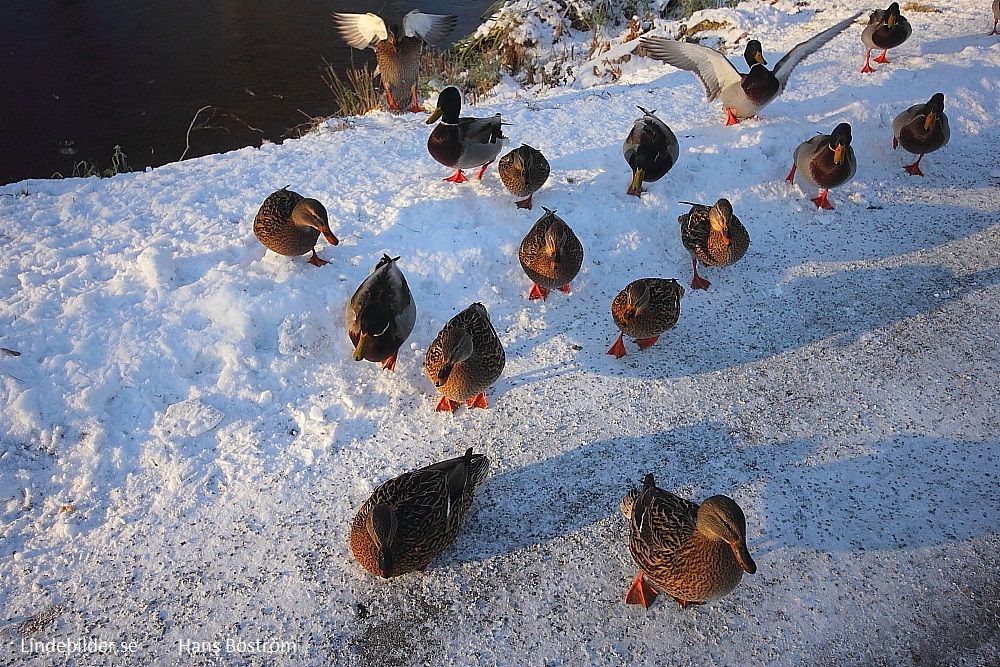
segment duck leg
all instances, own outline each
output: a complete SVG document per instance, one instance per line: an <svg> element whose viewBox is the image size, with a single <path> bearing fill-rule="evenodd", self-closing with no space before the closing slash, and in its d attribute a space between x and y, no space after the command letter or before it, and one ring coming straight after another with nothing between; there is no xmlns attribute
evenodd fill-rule
<svg viewBox="0 0 1000 667"><path fill-rule="evenodd" d="M697 271L697 259L692 255L692 262L693 276L690 287L695 290L702 289L706 290L712 284L707 280L700 276Z"/></svg>
<svg viewBox="0 0 1000 667"><path fill-rule="evenodd" d="M641 604L644 608L648 608L658 594L657 590L645 581L643 572L640 570L633 581L626 593L625 600L626 604Z"/></svg>
<svg viewBox="0 0 1000 667"><path fill-rule="evenodd" d="M726 124L727 126L732 125L739 124L739 120L734 113L731 108L724 108L727 115Z"/></svg>
<svg viewBox="0 0 1000 667"><path fill-rule="evenodd" d="M520 209L521 208L532 210L532 195L530 195L526 198L521 200L515 201L516 207Z"/></svg>
<svg viewBox="0 0 1000 667"><path fill-rule="evenodd" d="M607 353L620 359L621 357L625 356L626 352L623 342L623 335L621 332L612 346L608 349Z"/></svg>
<svg viewBox="0 0 1000 667"><path fill-rule="evenodd" d="M485 395L482 391L476 395L466 401L467 407L472 408L478 408L487 409L488 407Z"/></svg>
<svg viewBox="0 0 1000 667"><path fill-rule="evenodd" d="M455 173L448 177L442 180L455 183L463 183L469 180L465 177L462 169L456 169Z"/></svg>
<svg viewBox="0 0 1000 667"><path fill-rule="evenodd" d="M410 112L419 112L423 111L423 107L419 105L417 98L416 89L415 85L411 87L411 104L407 111Z"/></svg>
<svg viewBox="0 0 1000 667"><path fill-rule="evenodd" d="M794 175L796 171L797 168L794 162L788 174L785 179L785 182L793 182Z"/></svg>
<svg viewBox="0 0 1000 667"><path fill-rule="evenodd" d="M827 195L828 193L828 189L823 189L817 197L811 199L817 208L822 208L827 210L831 210L835 207L828 201Z"/></svg>
<svg viewBox="0 0 1000 667"><path fill-rule="evenodd" d="M307 262L315 266L322 266L328 264L330 262L319 257L314 248L312 251L312 256Z"/></svg>
<svg viewBox="0 0 1000 667"><path fill-rule="evenodd" d="M453 412L455 408L461 404L451 400L446 396L442 396L435 408L435 412L440 412L444 411L449 412Z"/></svg>
<svg viewBox="0 0 1000 667"><path fill-rule="evenodd" d="M918 157L916 161L903 167L906 172L911 175L915 175L924 176L923 172L919 169L919 164L924 154L922 152Z"/></svg>
<svg viewBox="0 0 1000 667"><path fill-rule="evenodd" d="M995 20L991 32L987 34L990 35L995 35L1000 34L997 30L997 26L1000 21L1000 20Z"/></svg>
<svg viewBox="0 0 1000 667"><path fill-rule="evenodd" d="M476 180L481 180L482 177L486 169L494 160L490 160L490 161L481 166L475 176Z"/></svg>
<svg viewBox="0 0 1000 667"><path fill-rule="evenodd" d="M886 64L891 62L886 59L887 49L884 49L881 54L873 59L874 61L882 64Z"/></svg>
<svg viewBox="0 0 1000 667"><path fill-rule="evenodd" d="M637 345L640 350L644 350L653 345L657 341L659 336L654 336L652 337L644 338L635 340Z"/></svg>
<svg viewBox="0 0 1000 667"><path fill-rule="evenodd" d="M390 110L400 111L401 109L394 99L390 91L386 88L385 94L387 103Z"/></svg>
<svg viewBox="0 0 1000 667"><path fill-rule="evenodd" d="M863 66L860 71L862 73L870 73L876 70L870 66L870 50L866 51L865 62Z"/></svg>
<svg viewBox="0 0 1000 667"><path fill-rule="evenodd" d="M558 288L561 291L565 293L571 293L571 289L570 284L566 283L568 284L562 286Z"/></svg>
<svg viewBox="0 0 1000 667"><path fill-rule="evenodd" d="M383 361L381 367L383 370L394 371L395 363L397 359L398 351L397 349L392 355Z"/></svg>
<svg viewBox="0 0 1000 667"><path fill-rule="evenodd" d="M540 287L539 285L533 283L532 287L529 291L528 296L529 300L539 300L537 299L545 300L549 291L547 288Z"/></svg>

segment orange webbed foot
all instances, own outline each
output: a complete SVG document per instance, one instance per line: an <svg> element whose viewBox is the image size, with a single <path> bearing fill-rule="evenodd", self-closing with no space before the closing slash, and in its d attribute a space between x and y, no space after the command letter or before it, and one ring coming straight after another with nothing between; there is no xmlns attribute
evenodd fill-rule
<svg viewBox="0 0 1000 667"><path fill-rule="evenodd" d="M652 337L644 338L635 340L637 345L640 350L644 350L651 346L657 342L659 336L654 336Z"/></svg>
<svg viewBox="0 0 1000 667"><path fill-rule="evenodd" d="M828 210L833 210L834 206L829 202L827 196L828 190L824 190L816 197L811 199L817 208L820 208Z"/></svg>
<svg viewBox="0 0 1000 667"><path fill-rule="evenodd" d="M307 262L317 267L329 264L329 261L323 259L319 257L315 250L312 250L312 256Z"/></svg>
<svg viewBox="0 0 1000 667"><path fill-rule="evenodd" d="M466 401L467 408L478 408L487 409L488 407L485 395L482 391L480 393L471 398Z"/></svg>
<svg viewBox="0 0 1000 667"><path fill-rule="evenodd" d="M625 356L626 352L623 342L623 335L620 333L612 346L608 349L607 353L620 359L621 357Z"/></svg>
<svg viewBox="0 0 1000 667"><path fill-rule="evenodd" d="M658 594L657 590L645 581L644 575L641 570L636 576L626 593L625 600L626 604L639 604L648 609L648 608Z"/></svg>
<svg viewBox="0 0 1000 667"><path fill-rule="evenodd" d="M706 279L702 277L695 272L690 285L692 289L697 290L707 290L711 283Z"/></svg>
<svg viewBox="0 0 1000 667"><path fill-rule="evenodd" d="M725 111L727 116L726 121L727 126L739 124L740 121L730 108L726 108Z"/></svg>
<svg viewBox="0 0 1000 667"><path fill-rule="evenodd" d="M436 412L452 412L461 404L451 400L446 396L442 396L435 408Z"/></svg>
<svg viewBox="0 0 1000 667"><path fill-rule="evenodd" d="M560 291L568 294L571 293L571 288L569 283L558 288Z"/></svg>
<svg viewBox="0 0 1000 667"><path fill-rule="evenodd" d="M465 177L462 169L456 169L456 171L450 176L443 179L442 180L455 183L463 183L469 180Z"/></svg>
<svg viewBox="0 0 1000 667"><path fill-rule="evenodd" d="M881 54L873 59L875 63L876 62L882 64L886 64L890 62L886 56L888 50L883 50Z"/></svg>
<svg viewBox="0 0 1000 667"><path fill-rule="evenodd" d="M793 164L784 181L789 183L793 182L795 172L797 168L795 164Z"/></svg>
<svg viewBox="0 0 1000 667"><path fill-rule="evenodd" d="M475 176L476 180L481 180L484 173L488 166L494 161L490 159L490 161L481 166Z"/></svg>
<svg viewBox="0 0 1000 667"><path fill-rule="evenodd" d="M529 291L528 296L529 300L536 300L538 299L545 300L549 292L547 288L540 287L539 285L533 283L532 287Z"/></svg>
<svg viewBox="0 0 1000 667"><path fill-rule="evenodd" d="M906 172L911 175L924 176L924 175L919 166L920 161L922 157L922 154L915 162L907 165L903 167Z"/></svg>
<svg viewBox="0 0 1000 667"><path fill-rule="evenodd" d="M394 371L395 362L397 361L398 350L389 357L383 361L381 367L383 370Z"/></svg>

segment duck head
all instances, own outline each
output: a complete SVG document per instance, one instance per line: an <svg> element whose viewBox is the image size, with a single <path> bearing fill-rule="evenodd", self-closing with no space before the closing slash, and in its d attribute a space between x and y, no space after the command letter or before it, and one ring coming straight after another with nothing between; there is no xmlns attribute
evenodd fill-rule
<svg viewBox="0 0 1000 667"><path fill-rule="evenodd" d="M392 317L390 311L382 304L374 301L367 303L359 314L359 323L360 331L357 344L353 353L353 360L358 361L363 359L377 339L389 331Z"/></svg>
<svg viewBox="0 0 1000 667"><path fill-rule="evenodd" d="M569 236L569 229L563 220L555 215L555 211L545 208L545 216L552 218L550 224L545 233L545 252L554 270L558 270L559 266L562 262L562 254Z"/></svg>
<svg viewBox="0 0 1000 667"><path fill-rule="evenodd" d="M937 119L944 115L944 97L943 93L935 93L924 106L924 112L925 116L924 125L924 129L929 131L933 126Z"/></svg>
<svg viewBox="0 0 1000 667"><path fill-rule="evenodd" d="M752 40L747 43L744 54L745 61L751 68L757 65L767 66L767 62L763 56L761 43L757 40Z"/></svg>
<svg viewBox="0 0 1000 667"><path fill-rule="evenodd" d="M435 109L427 120L426 124L432 124L440 119L442 123L454 125L458 123L461 110L462 98L461 94L458 88L454 86L450 86L443 89L439 95L437 104Z"/></svg>
<svg viewBox="0 0 1000 667"><path fill-rule="evenodd" d="M312 228L323 234L328 243L332 245L338 245L339 241L330 229L327 212L322 203L315 199L307 198L299 202L294 208L291 214L291 220L295 225Z"/></svg>
<svg viewBox="0 0 1000 667"><path fill-rule="evenodd" d="M455 365L469 359L472 355L474 348L474 342L470 333L461 327L454 327L447 332L441 341L440 346L444 359L444 363L437 372L437 378L434 382L435 387L441 387L446 383L452 372Z"/></svg>
<svg viewBox="0 0 1000 667"><path fill-rule="evenodd" d="M727 243L730 239L729 232L729 227L733 214L732 206L728 199L720 198L711 208L709 212L709 221L712 229L720 233Z"/></svg>
<svg viewBox="0 0 1000 667"><path fill-rule="evenodd" d="M843 163L845 159L845 154L851 143L852 137L851 126L847 123L840 123L833 131L830 136L829 143L830 148L834 153L833 160L834 164L839 165Z"/></svg>
<svg viewBox="0 0 1000 667"><path fill-rule="evenodd" d="M747 573L754 574L758 568L749 553L746 543L746 520L743 511L735 501L725 495L716 495L705 500L698 508L696 522L696 529L712 539L724 541L729 545L738 564Z"/></svg>
<svg viewBox="0 0 1000 667"><path fill-rule="evenodd" d="M888 28L893 28L899 19L901 14L899 4L896 2L892 2L886 10L885 23Z"/></svg>
<svg viewBox="0 0 1000 667"><path fill-rule="evenodd" d="M397 536L397 529L398 525L395 510L383 503L376 503L367 517L365 527L376 549L376 562L378 566L380 576L387 578L391 577L394 565L393 551Z"/></svg>
<svg viewBox="0 0 1000 667"><path fill-rule="evenodd" d="M650 299L650 292L647 284L645 280L638 280L629 284L625 290L626 306L621 316L625 322L630 322L642 312L644 308L648 306Z"/></svg>

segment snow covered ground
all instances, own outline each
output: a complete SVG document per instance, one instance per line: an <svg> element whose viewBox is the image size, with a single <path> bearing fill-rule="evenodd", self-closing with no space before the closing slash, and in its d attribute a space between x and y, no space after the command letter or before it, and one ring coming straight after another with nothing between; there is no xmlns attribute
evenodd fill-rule
<svg viewBox="0 0 1000 667"><path fill-rule="evenodd" d="M553 174L530 211L518 210L491 167L483 181L454 186L427 153L424 117L375 114L301 138L106 179L33 180L0 187L0 347L0 396L0 601L4 664L573 665L997 665L1000 652L1000 400L1000 122L1000 48L985 0L943 0L907 14L915 33L875 74L861 75L860 21L796 69L785 93L757 118L729 128L692 75L641 57L614 64L616 81L590 68L571 86L527 93L509 83L467 115L503 114L512 145L528 142L549 157ZM724 600L683 610L662 596L648 611L622 603L633 569L618 500L649 471L663 487L697 500L724 492L743 505L757 571ZM348 521L378 483L471 447L487 453L494 464L454 545L424 573L376 581L350 558ZM617 360L604 353L616 335L608 303L630 280L646 276L691 278L676 219L688 201L712 202L727 196L753 238L749 254L733 267L704 271L713 284L707 292L686 291L679 324L651 348ZM507 370L487 395L490 409L435 413L436 391L422 372L423 353L444 322L475 300L485 303L507 351ZM351 359L342 306L384 251L399 256L418 306L418 322L392 373ZM872 5L853 0L830 7L779 0L708 12L738 56L747 38L760 37L770 64L809 35ZM285 185L326 203L340 247L317 246L328 267L265 252L250 230L263 197ZM515 250L544 207L558 210L585 246L586 260L572 292L530 302ZM831 192L833 212L814 209L811 190L784 182L796 144L843 121L852 123L859 166L855 180ZM619 151L638 106L657 110L681 140L679 164L640 199L625 195L630 175ZM953 134L950 145L923 159L924 179L901 169L913 156L891 148L891 120L900 110L943 91ZM65 656L52 641L108 641L69 647L115 652Z"/></svg>

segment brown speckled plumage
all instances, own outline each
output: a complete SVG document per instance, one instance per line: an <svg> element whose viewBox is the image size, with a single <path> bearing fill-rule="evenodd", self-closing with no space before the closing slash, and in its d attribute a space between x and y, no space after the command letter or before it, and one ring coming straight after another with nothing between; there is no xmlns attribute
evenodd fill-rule
<svg viewBox="0 0 1000 667"><path fill-rule="evenodd" d="M697 264L699 260L706 266L727 266L740 260L748 250L750 242L749 234L738 217L734 215L731 203L726 198L721 198L712 206L682 202L691 204L691 210L677 218L680 224L682 244L691 255L693 275L691 289L706 289L711 283L698 275Z"/></svg>
<svg viewBox="0 0 1000 667"><path fill-rule="evenodd" d="M658 336L675 325L679 318L681 301L685 289L674 279L650 278L642 278L632 282L615 297L611 304L611 314L621 333L608 352L619 358L625 354L622 338L622 334L635 339L641 350L655 343Z"/></svg>
<svg viewBox="0 0 1000 667"><path fill-rule="evenodd" d="M582 265L584 254L582 245L572 230L555 212L545 208L545 214L536 222L523 239L518 251L518 257L523 270L535 286L529 294L529 298L545 298L549 290L554 289L568 290L569 283L576 277Z"/></svg>
<svg viewBox="0 0 1000 667"><path fill-rule="evenodd" d="M283 188L268 196L261 205L254 219L253 230L255 235L265 247L279 254L287 256L297 256L312 251L313 256L309 263L324 264L328 262L319 259L315 252L314 247L321 232L331 245L337 245L338 241L329 228L327 211L320 202L314 199L308 199L293 191Z"/></svg>
<svg viewBox="0 0 1000 667"><path fill-rule="evenodd" d="M438 410L452 410L459 402L466 402L471 407L486 407L484 392L501 374L505 365L505 354L502 344L491 323L485 306L477 301L448 321L427 349L424 365L426 375L443 396L438 405Z"/></svg>
<svg viewBox="0 0 1000 667"><path fill-rule="evenodd" d="M632 488L622 500L621 509L629 524L629 549L634 561L640 570L626 598L627 602L648 605L656 594L643 580L643 574L665 593L671 596L682 605L716 599L729 593L738 585L744 572L752 574L757 571L746 545L746 521L742 509L730 497L719 495L710 497L699 505L656 487L653 475L647 474L640 489Z"/></svg>
<svg viewBox="0 0 1000 667"><path fill-rule="evenodd" d="M403 474L380 485L360 509L351 524L349 542L351 551L357 561L373 575L388 578L423 569L452 543L465 513L471 504L475 488L485 479L490 462L484 454L474 454L470 447L463 456L450 459Z"/></svg>
<svg viewBox="0 0 1000 667"><path fill-rule="evenodd" d="M502 156L498 164L498 173L503 184L514 196L525 198L515 202L518 208L532 209L532 195L541 188L548 178L550 173L550 165L542 153L533 147L524 144Z"/></svg>

